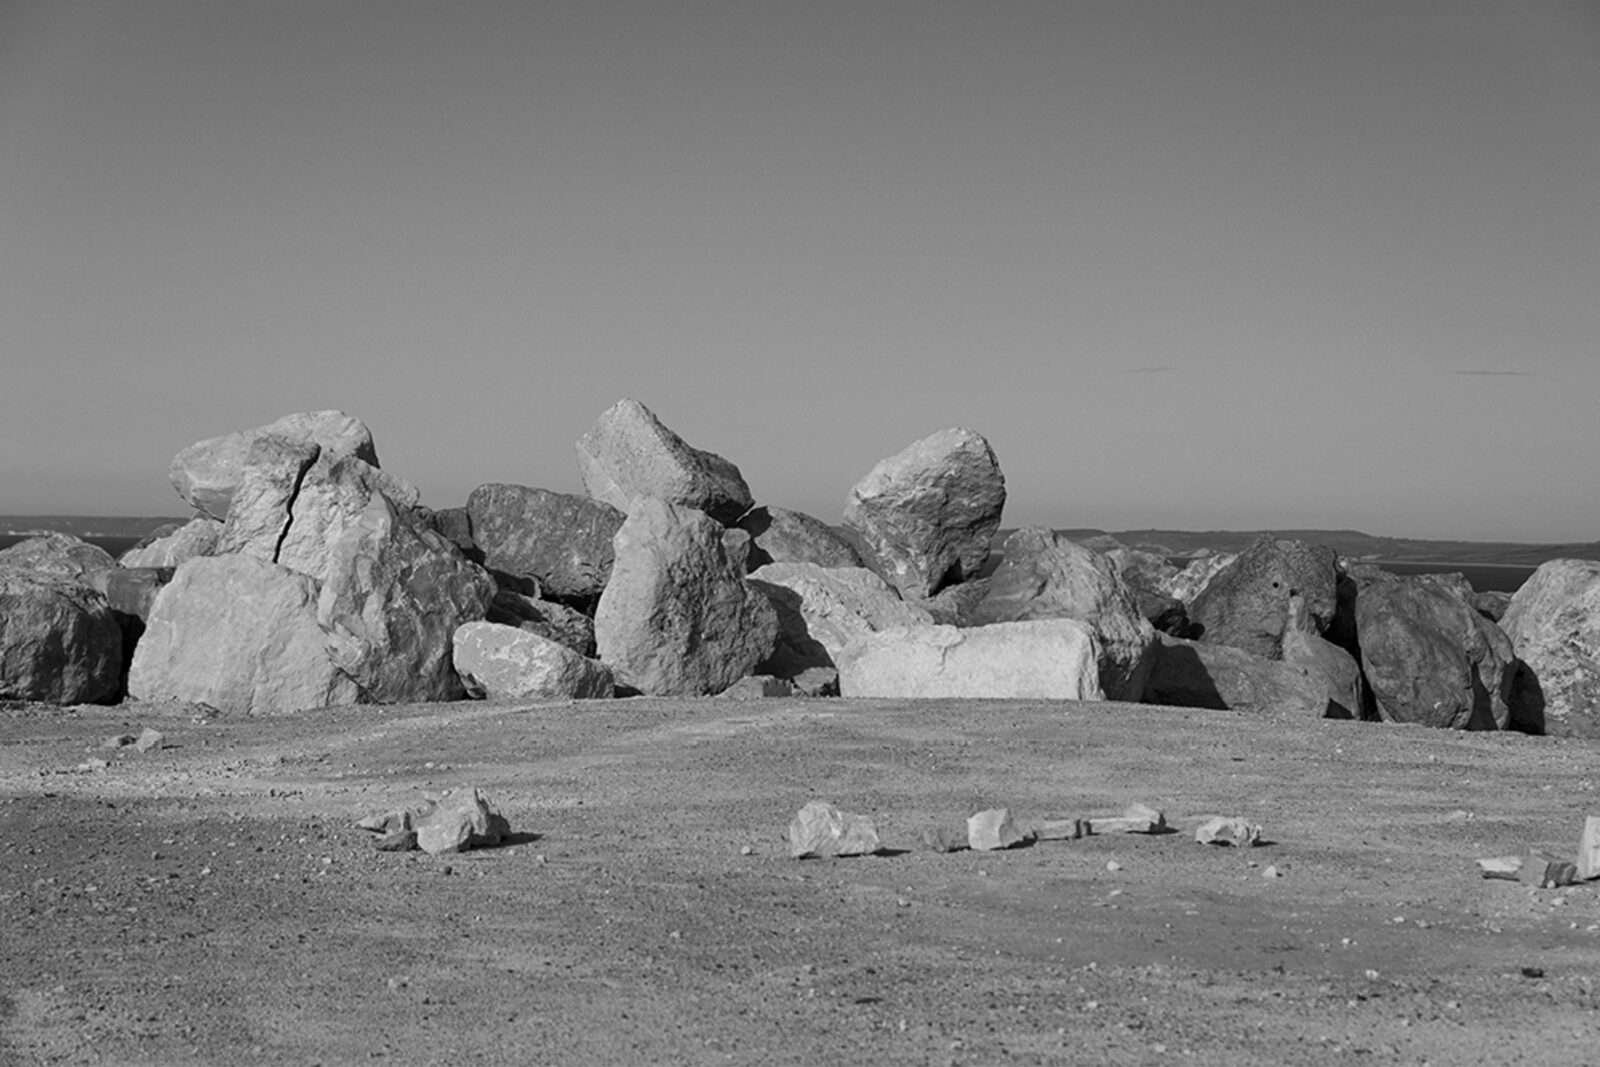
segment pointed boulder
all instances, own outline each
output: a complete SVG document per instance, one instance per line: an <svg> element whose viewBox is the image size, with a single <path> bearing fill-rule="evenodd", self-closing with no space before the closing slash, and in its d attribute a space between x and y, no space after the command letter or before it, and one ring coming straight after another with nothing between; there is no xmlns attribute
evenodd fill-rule
<svg viewBox="0 0 1600 1067"><path fill-rule="evenodd" d="M658 419L652 411L634 399L623 399L608 409L576 443L581 478L589 496L628 514L635 498L652 497L701 511L724 525L733 525L753 504L751 493L737 466L719 455L693 448Z"/></svg>

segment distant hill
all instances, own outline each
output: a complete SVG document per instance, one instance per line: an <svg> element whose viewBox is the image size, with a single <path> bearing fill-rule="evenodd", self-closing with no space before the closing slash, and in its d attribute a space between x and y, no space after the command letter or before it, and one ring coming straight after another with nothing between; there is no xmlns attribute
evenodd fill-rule
<svg viewBox="0 0 1600 1067"><path fill-rule="evenodd" d="M20 515L16 516L0 516L0 535L16 536L49 531L65 533L80 537L117 538L142 538L158 527L169 524L188 522L188 517L156 517L53 515Z"/></svg>
<svg viewBox="0 0 1600 1067"><path fill-rule="evenodd" d="M1384 537L1351 530L1189 531L1149 529L1110 532L1094 529L1072 529L1060 531L1075 541L1107 536L1123 544L1175 557L1195 556L1211 552L1239 552L1261 535L1300 540L1330 546L1342 556L1390 562L1449 563L1535 567L1548 560L1562 558L1600 559L1600 542L1549 544L1431 540Z"/></svg>

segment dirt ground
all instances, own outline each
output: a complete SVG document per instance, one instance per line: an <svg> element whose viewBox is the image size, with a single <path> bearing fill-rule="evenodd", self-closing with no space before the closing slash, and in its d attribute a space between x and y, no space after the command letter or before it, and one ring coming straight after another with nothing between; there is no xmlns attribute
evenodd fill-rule
<svg viewBox="0 0 1600 1067"><path fill-rule="evenodd" d="M0 1063L987 1064L1579 1063L1600 1060L1600 882L1556 891L1481 879L1472 860L1546 845L1570 855L1586 814L1599 814L1597 743L1108 703L635 700L542 706L468 704L349 709L276 719L205 718L184 707L0 708ZM1114 813L1135 799L1161 807L1183 832L1208 813L1239 814L1263 825L1269 844L1246 850L1197 845L1190 832L1046 842L1005 852L939 854L918 847L919 831L1004 804L1020 819ZM476 784L517 831L505 847L446 857L378 852L355 819ZM788 857L784 829L798 807L817 797L875 818L889 855L799 862ZM158 728L169 746L149 753L101 748L107 736Z"/></svg>

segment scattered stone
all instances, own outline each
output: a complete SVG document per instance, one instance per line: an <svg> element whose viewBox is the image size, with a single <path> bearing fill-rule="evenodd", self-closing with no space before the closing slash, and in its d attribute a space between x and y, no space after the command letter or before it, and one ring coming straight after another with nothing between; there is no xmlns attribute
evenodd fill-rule
<svg viewBox="0 0 1600 1067"><path fill-rule="evenodd" d="M529 631L492 622L468 622L456 629L452 642L454 667L470 695L496 700L552 700L610 698L615 693L611 670L601 662L583 657L566 646Z"/></svg>
<svg viewBox="0 0 1600 1067"><path fill-rule="evenodd" d="M978 433L954 427L931 435L879 463L851 491L844 514L845 525L860 534L886 579L908 598L928 598L945 586L977 577L989 555L991 539L998 528L1006 497L1005 480L990 444Z"/></svg>
<svg viewBox="0 0 1600 1067"><path fill-rule="evenodd" d="M1575 884L1579 879L1576 865L1569 861L1552 858L1533 852L1522 866L1520 872L1521 881L1542 888L1555 888Z"/></svg>
<svg viewBox="0 0 1600 1067"><path fill-rule="evenodd" d="M1167 823L1164 813L1141 803L1132 803L1120 816L1104 817L1092 817L1085 821L1087 833L1095 834L1124 833L1157 834L1167 830Z"/></svg>
<svg viewBox="0 0 1600 1067"><path fill-rule="evenodd" d="M480 790L474 787L455 791L441 798L428 798L415 808L367 816L356 823L359 828L381 835L376 847L382 851L402 851L417 848L434 855L458 852L477 847L493 847L511 833L507 819L492 809Z"/></svg>
<svg viewBox="0 0 1600 1067"><path fill-rule="evenodd" d="M531 578L539 583L547 599L591 605L608 583L614 560L613 539L625 519L624 513L609 504L587 497L512 484L492 483L475 488L467 500L473 540L483 554L483 565L493 572Z"/></svg>
<svg viewBox="0 0 1600 1067"><path fill-rule="evenodd" d="M1028 835L1015 825L1008 807L979 811L967 819L967 835L969 848L984 851L1006 849L1025 843L1029 840Z"/></svg>
<svg viewBox="0 0 1600 1067"><path fill-rule="evenodd" d="M1277 879L1284 877L1284 871L1275 865L1269 865L1261 871L1262 877L1266 879Z"/></svg>
<svg viewBox="0 0 1600 1067"><path fill-rule="evenodd" d="M957 828L952 826L941 825L923 828L918 838L926 850L942 853L949 853L966 850L970 847L966 828Z"/></svg>
<svg viewBox="0 0 1600 1067"><path fill-rule="evenodd" d="M608 409L576 443L581 479L588 495L630 515L635 498L654 498L703 512L726 527L735 524L755 503L738 466L718 455L693 448L658 419L647 407L635 400L624 398Z"/></svg>
<svg viewBox="0 0 1600 1067"><path fill-rule="evenodd" d="M1072 840L1079 839L1091 833L1089 820L1074 818L1062 820L1040 820L1030 824L1029 833L1035 840Z"/></svg>
<svg viewBox="0 0 1600 1067"><path fill-rule="evenodd" d="M1077 620L1051 619L997 624L968 629L945 626L900 627L869 634L850 642L838 655L841 693L846 697L1101 700L1098 645L1090 626Z"/></svg>
<svg viewBox="0 0 1600 1067"><path fill-rule="evenodd" d="M1259 825L1249 823L1242 818L1217 816L1206 820L1196 829L1195 840L1199 843L1238 847L1250 847L1259 843L1262 831Z"/></svg>
<svg viewBox="0 0 1600 1067"><path fill-rule="evenodd" d="M790 853L793 858L870 855L881 849L876 826L868 816L842 812L832 805L822 801L811 801L800 810L788 828Z"/></svg>
<svg viewBox="0 0 1600 1067"><path fill-rule="evenodd" d="M1106 864L1106 870L1113 873L1120 872L1123 868L1121 863L1115 860L1108 860Z"/></svg>
<svg viewBox="0 0 1600 1067"><path fill-rule="evenodd" d="M386 852L411 851L419 848L417 831L409 829L403 829L386 833L375 842L375 850Z"/></svg>
<svg viewBox="0 0 1600 1067"><path fill-rule="evenodd" d="M839 696L839 675L837 669L833 668L812 667L803 671L790 681L796 696L818 698Z"/></svg>
<svg viewBox="0 0 1600 1067"><path fill-rule="evenodd" d="M1522 856L1504 856L1502 857L1482 858L1475 861L1485 879L1518 881L1525 862Z"/></svg>
<svg viewBox="0 0 1600 1067"><path fill-rule="evenodd" d="M1575 866L1578 879L1585 881L1600 878L1600 816L1588 816L1585 820L1584 828L1580 839Z"/></svg>
<svg viewBox="0 0 1600 1067"><path fill-rule="evenodd" d="M133 746L137 751L144 753L164 746L165 738L162 733L151 728L145 728L133 742Z"/></svg>
<svg viewBox="0 0 1600 1067"><path fill-rule="evenodd" d="M110 765L108 761L100 758L91 758L75 766L74 770L78 773L93 773L106 770Z"/></svg>

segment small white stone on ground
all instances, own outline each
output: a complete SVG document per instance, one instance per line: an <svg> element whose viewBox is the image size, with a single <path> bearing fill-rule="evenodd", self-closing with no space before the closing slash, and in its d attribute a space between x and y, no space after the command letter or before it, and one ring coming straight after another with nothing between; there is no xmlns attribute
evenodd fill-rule
<svg viewBox="0 0 1600 1067"><path fill-rule="evenodd" d="M1576 863L1577 877L1581 880L1600 878L1600 816L1587 816L1580 841Z"/></svg>
<svg viewBox="0 0 1600 1067"><path fill-rule="evenodd" d="M165 739L163 734L151 728L145 728L133 743L133 747L140 752L146 752L163 747Z"/></svg>
<svg viewBox="0 0 1600 1067"><path fill-rule="evenodd" d="M1195 839L1198 843L1240 847L1248 847L1256 845L1260 839L1262 830L1260 826L1237 817L1215 816L1204 821L1195 831Z"/></svg>
<svg viewBox="0 0 1600 1067"><path fill-rule="evenodd" d="M790 853L793 858L866 855L877 852L881 847L875 825L869 817L845 812L824 801L812 801L800 809L788 828Z"/></svg>
<svg viewBox="0 0 1600 1067"><path fill-rule="evenodd" d="M997 808L977 812L967 819L968 846L975 850L995 850L1011 848L1028 840L1028 835L1016 826L1008 808Z"/></svg>

